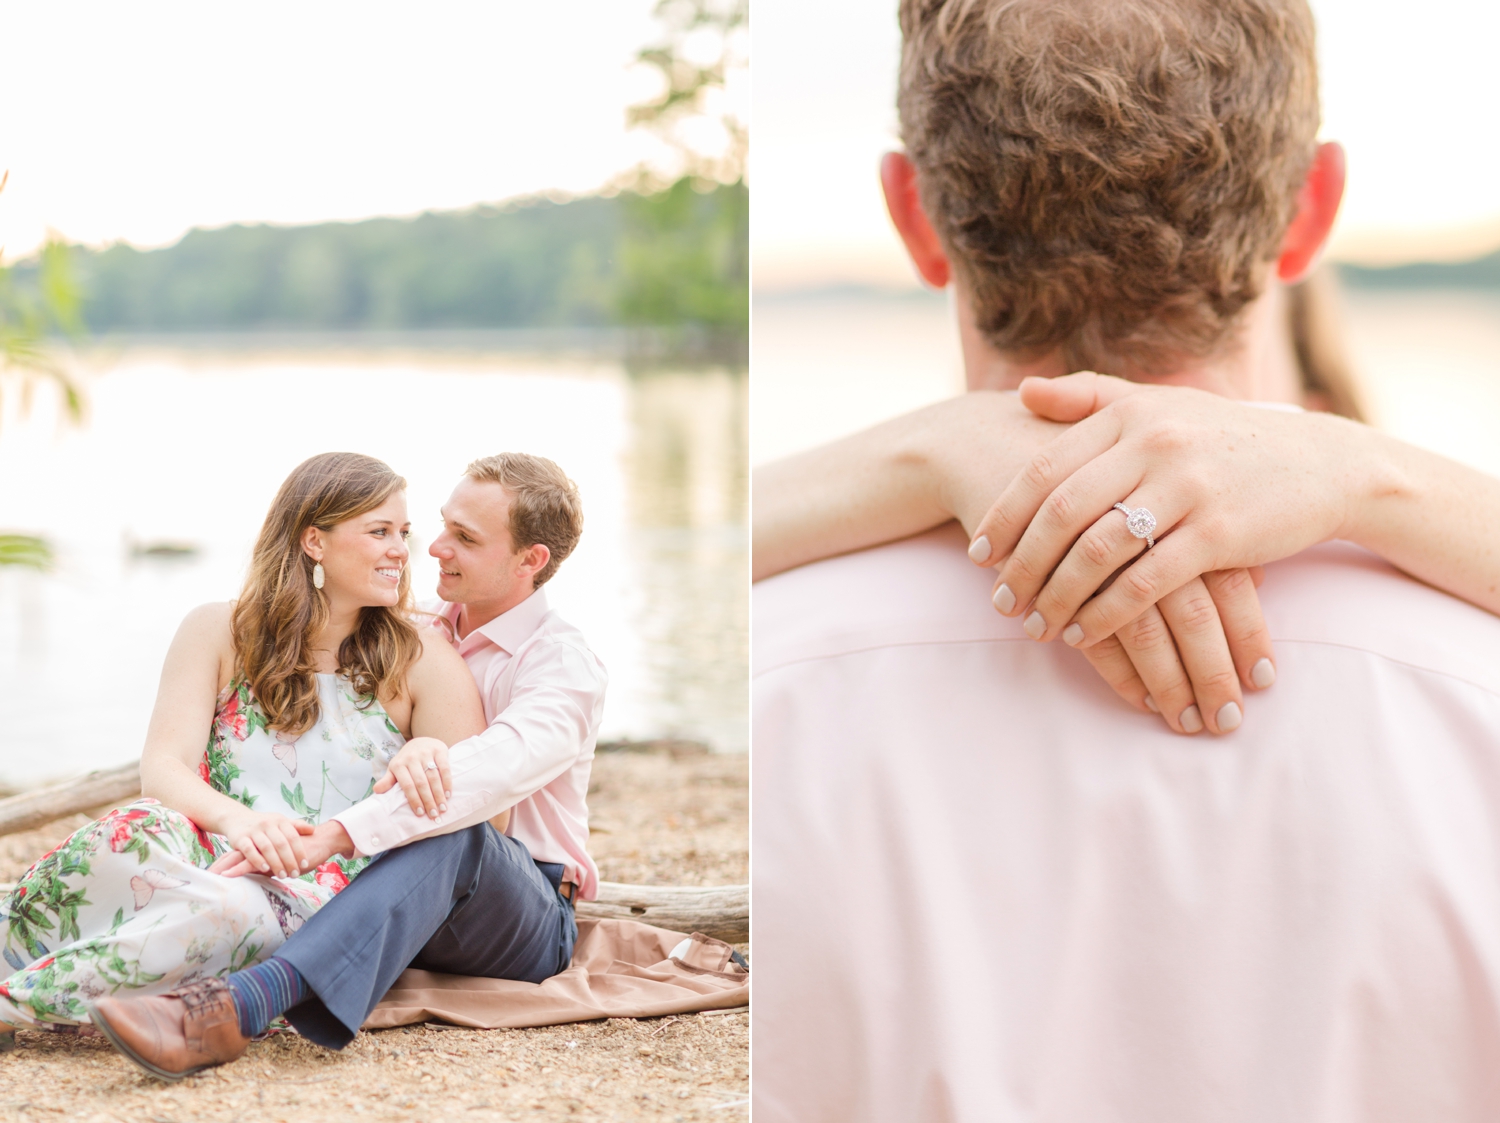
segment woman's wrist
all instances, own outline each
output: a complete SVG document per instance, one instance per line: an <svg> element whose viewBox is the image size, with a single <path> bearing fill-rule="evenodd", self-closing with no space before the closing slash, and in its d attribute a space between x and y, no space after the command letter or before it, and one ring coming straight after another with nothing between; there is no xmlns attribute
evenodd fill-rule
<svg viewBox="0 0 1500 1123"><path fill-rule="evenodd" d="M1366 425L1326 415L1330 423L1329 435L1344 499L1341 521L1331 536L1355 543L1385 556L1393 529L1401 519L1403 508L1409 506L1416 497L1417 486L1405 461L1406 448L1398 441Z"/></svg>

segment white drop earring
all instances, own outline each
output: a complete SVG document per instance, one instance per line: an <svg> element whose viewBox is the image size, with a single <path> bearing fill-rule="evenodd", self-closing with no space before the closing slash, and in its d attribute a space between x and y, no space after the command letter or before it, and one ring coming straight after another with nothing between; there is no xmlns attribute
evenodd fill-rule
<svg viewBox="0 0 1500 1123"><path fill-rule="evenodd" d="M322 589L324 585L325 577L324 569L320 562L316 562L313 568L312 575L312 582L315 589Z"/></svg>

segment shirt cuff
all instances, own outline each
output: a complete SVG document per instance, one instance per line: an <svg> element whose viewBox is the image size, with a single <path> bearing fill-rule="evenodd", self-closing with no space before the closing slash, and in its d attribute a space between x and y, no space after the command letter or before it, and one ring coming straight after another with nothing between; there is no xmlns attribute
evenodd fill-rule
<svg viewBox="0 0 1500 1123"><path fill-rule="evenodd" d="M455 829L461 820L471 819L489 803L489 792L456 792L448 800L448 810L435 819L413 813L400 787L385 793L371 796L332 818L342 825L354 843L357 855L372 856L430 834L438 834Z"/></svg>

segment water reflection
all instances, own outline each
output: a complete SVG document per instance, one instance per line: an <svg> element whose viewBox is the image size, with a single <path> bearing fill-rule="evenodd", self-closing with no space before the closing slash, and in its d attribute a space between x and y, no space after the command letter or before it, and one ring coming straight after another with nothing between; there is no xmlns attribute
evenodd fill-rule
<svg viewBox="0 0 1500 1123"><path fill-rule="evenodd" d="M640 609L635 615L641 629L651 707L668 731L690 732L699 714L716 714L708 738L714 743L746 748L748 640L747 439L747 381L743 374L718 371L693 374L661 372L635 375L632 380L633 445L629 463L633 555L639 568Z"/></svg>
<svg viewBox="0 0 1500 1123"><path fill-rule="evenodd" d="M586 512L585 539L548 588L554 606L585 631L612 673L605 732L609 737L687 736L736 752L747 747L745 688L747 660L746 379L724 369L630 374L620 362L588 355L531 355L391 347L377 350L265 351L142 349L92 358L90 424L79 430L62 429L44 394L24 421L10 400L0 421L0 526L45 534L59 549L54 573L0 569L0 785L18 787L129 759L139 752L164 650L187 608L237 593L252 539L277 484L296 463L314 452L347 447L384 458L406 476L416 539L412 574L419 592L433 588L437 567L423 552L437 526L437 511L468 459L504 448L523 449L555 458L581 486Z"/></svg>

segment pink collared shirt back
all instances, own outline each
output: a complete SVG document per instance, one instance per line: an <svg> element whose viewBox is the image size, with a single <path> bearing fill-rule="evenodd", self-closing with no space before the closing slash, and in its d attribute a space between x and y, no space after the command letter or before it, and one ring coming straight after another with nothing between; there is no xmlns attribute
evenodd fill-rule
<svg viewBox="0 0 1500 1123"><path fill-rule="evenodd" d="M585 900L597 896L598 871L588 851L587 791L607 682L605 671L580 632L550 609L544 590L538 589L526 601L454 642L479 687L488 726L482 733L450 747L453 792L448 811L435 821L413 814L399 788L367 799L337 817L362 853L373 853L437 833L445 833L484 821L510 807L512 814L507 833L525 844L534 860L563 864L565 880L574 882ZM448 623L455 637L458 605L438 606L435 614Z"/></svg>
<svg viewBox="0 0 1500 1123"><path fill-rule="evenodd" d="M1276 645L1277 684L1247 698L1244 726L1229 737L1180 737L1121 703L1074 650L1034 643L987 605L993 574L967 562L962 534L951 527L909 541L795 570L758 584L754 595L753 856L756 962L754 1114L757 1122L1317 1123L1500 1120L1500 619L1409 580L1364 551L1337 542L1270 566L1260 597Z"/></svg>

